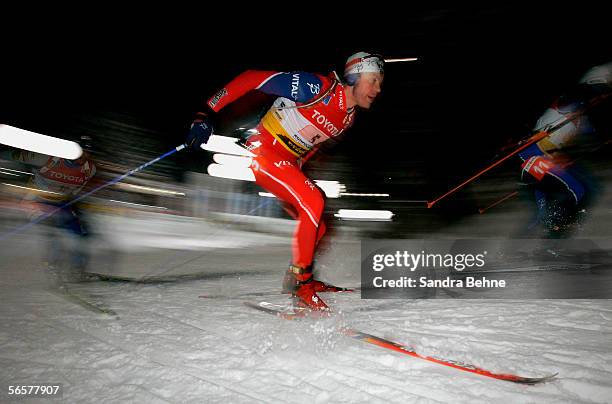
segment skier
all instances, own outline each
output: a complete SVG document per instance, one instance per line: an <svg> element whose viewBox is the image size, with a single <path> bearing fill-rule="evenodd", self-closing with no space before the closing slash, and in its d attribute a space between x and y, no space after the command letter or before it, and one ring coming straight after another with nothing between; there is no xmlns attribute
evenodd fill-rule
<svg viewBox="0 0 612 404"><path fill-rule="evenodd" d="M612 62L591 68L574 88L560 97L544 113L535 124L535 131L553 129L550 135L522 151L519 155L522 161L521 181L533 187L537 211L536 220L529 226L543 225L548 238L565 238L579 221L580 213L584 212L589 188L574 164L575 159L590 146L603 144L602 134L597 132L591 122L590 115L594 107L598 107L612 92Z"/></svg>
<svg viewBox="0 0 612 404"><path fill-rule="evenodd" d="M277 97L272 106L259 122L256 133L246 139L244 146L254 154L251 167L257 183L289 206L298 222L294 235L292 260L283 282L283 292L292 294L299 305L316 310L328 310L326 303L318 296L318 292L337 291L341 289L314 279L312 264L317 245L325 233L326 227L322 219L325 201L322 191L302 172L302 168L308 159L314 155L323 142L334 139L351 126L357 109L369 109L381 91L384 75L384 61L381 56L359 51L347 58L342 81L335 71L327 76L299 71L289 72L257 71L249 70L239 75L207 101L207 109L217 112L249 91L256 90ZM191 126L186 143L196 149L205 144L213 131L213 113L199 112Z"/></svg>
<svg viewBox="0 0 612 404"><path fill-rule="evenodd" d="M34 167L33 174L28 184L31 191L25 196L22 202L28 209L28 216L30 220L35 221L46 215L51 215L42 222L77 236L80 241L78 247L72 251L72 274L67 276L68 280L80 280L87 265L88 255L86 248L83 242L88 233L80 214L79 208L75 205L65 205L83 192L86 186L91 185L91 181L96 173L96 165L88 153L84 151L80 157L73 160L17 149L12 149L0 153L0 158L17 161ZM58 248L58 239L51 231L48 235L47 261L50 270L55 271L60 260L61 248ZM82 136L81 143L86 149L85 142L89 142L90 136Z"/></svg>

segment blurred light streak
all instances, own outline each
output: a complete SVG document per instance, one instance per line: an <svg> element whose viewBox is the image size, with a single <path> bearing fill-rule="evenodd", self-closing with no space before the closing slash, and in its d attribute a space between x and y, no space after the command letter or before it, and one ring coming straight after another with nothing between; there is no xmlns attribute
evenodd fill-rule
<svg viewBox="0 0 612 404"><path fill-rule="evenodd" d="M5 175L15 176L19 177L21 175L12 173L1 171L0 170L0 174Z"/></svg>
<svg viewBox="0 0 612 404"><path fill-rule="evenodd" d="M332 198L339 198L342 191L346 189L346 185L342 184L337 181L321 180L314 180L317 185L322 189L327 197Z"/></svg>
<svg viewBox="0 0 612 404"><path fill-rule="evenodd" d="M116 185L119 188L129 188L150 193L157 194L167 195L180 196L185 196L185 193L161 189L131 184L121 183Z"/></svg>
<svg viewBox="0 0 612 404"><path fill-rule="evenodd" d="M341 219L354 220L369 220L386 221L390 221L394 215L391 211L383 210L360 210L340 209L334 216Z"/></svg>
<svg viewBox="0 0 612 404"><path fill-rule="evenodd" d="M163 210L168 210L168 208L167 207L163 207L157 206L147 205L129 202L115 200L109 199L110 202L121 203L119 204L124 204L141 207L151 208Z"/></svg>
<svg viewBox="0 0 612 404"><path fill-rule="evenodd" d="M252 162L252 158L243 156L239 156L224 154L220 154L218 153L213 155L213 160L217 163L223 165L239 167L248 168Z"/></svg>
<svg viewBox="0 0 612 404"><path fill-rule="evenodd" d="M0 167L0 170L9 171L16 173L24 174L27 175L34 176L34 174L29 172L25 172L17 170L5 168L4 167Z"/></svg>
<svg viewBox="0 0 612 404"><path fill-rule="evenodd" d="M410 57L412 58L398 58L384 59L385 63L407 62L418 61L418 58L414 57Z"/></svg>
<svg viewBox="0 0 612 404"><path fill-rule="evenodd" d="M14 184L2 183L2 185L27 190L36 192L43 193L58 195L63 195L60 193L50 191L46 191L34 188L27 187L15 185Z"/></svg>
<svg viewBox="0 0 612 404"><path fill-rule="evenodd" d="M209 139L207 143L202 145L201 148L208 151L219 153L229 154L241 156L246 156L251 157L255 155L236 143L238 139L231 137L222 136L216 135L212 135Z"/></svg>
<svg viewBox="0 0 612 404"><path fill-rule="evenodd" d="M391 195L384 193L351 193L341 192L340 197L345 196L349 196L368 197L388 197Z"/></svg>
<svg viewBox="0 0 612 404"><path fill-rule="evenodd" d="M78 143L37 133L2 124L0 124L0 143L13 147L38 153L72 160L77 159L84 153Z"/></svg>
<svg viewBox="0 0 612 404"><path fill-rule="evenodd" d="M243 167L237 167L218 164L210 164L207 169L209 175L216 177L232 179L250 181L255 181L255 177L253 173L249 168Z"/></svg>

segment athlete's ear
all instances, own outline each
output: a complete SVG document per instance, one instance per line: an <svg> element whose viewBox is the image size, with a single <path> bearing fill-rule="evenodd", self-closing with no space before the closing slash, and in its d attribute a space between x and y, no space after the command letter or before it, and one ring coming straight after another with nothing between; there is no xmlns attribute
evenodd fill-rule
<svg viewBox="0 0 612 404"><path fill-rule="evenodd" d="M348 86L353 86L356 84L360 77L360 73L355 73L351 74L348 74L344 76L346 84L350 85Z"/></svg>

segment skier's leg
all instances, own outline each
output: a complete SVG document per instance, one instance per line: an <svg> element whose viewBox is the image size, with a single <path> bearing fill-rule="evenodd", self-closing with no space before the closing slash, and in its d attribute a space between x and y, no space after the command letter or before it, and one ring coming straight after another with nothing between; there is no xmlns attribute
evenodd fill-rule
<svg viewBox="0 0 612 404"><path fill-rule="evenodd" d="M327 306L316 293L315 284L312 273L312 263L317 242L324 234L325 228L321 221L324 208L324 199L319 189L301 171L294 163L286 160L274 161L268 154L266 158L260 157L254 159L253 170L257 183L273 194L282 201L292 206L290 210L296 212L298 221L293 240L293 257L292 262L283 282L283 289L297 297L302 304L317 310L326 310Z"/></svg>

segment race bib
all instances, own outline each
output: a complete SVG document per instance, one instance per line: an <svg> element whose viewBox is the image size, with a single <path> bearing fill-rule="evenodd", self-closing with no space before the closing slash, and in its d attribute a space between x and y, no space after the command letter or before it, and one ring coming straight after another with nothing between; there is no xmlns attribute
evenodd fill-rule
<svg viewBox="0 0 612 404"><path fill-rule="evenodd" d="M554 167L554 163L547 159L542 156L534 156L523 162L522 169L527 172L539 181L543 180L542 179L550 169Z"/></svg>

